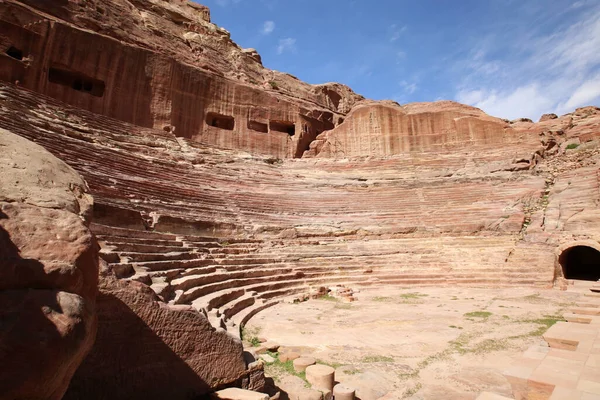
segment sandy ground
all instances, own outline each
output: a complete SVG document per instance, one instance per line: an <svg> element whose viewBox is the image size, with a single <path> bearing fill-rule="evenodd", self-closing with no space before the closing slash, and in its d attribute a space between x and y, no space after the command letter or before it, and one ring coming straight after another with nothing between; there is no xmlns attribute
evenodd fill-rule
<svg viewBox="0 0 600 400"><path fill-rule="evenodd" d="M588 285L575 285L565 291L528 288L479 289L469 288L413 288L409 289L387 288L367 289L356 294L357 302L345 303L331 298L314 300L296 304L283 303L262 312L249 321L245 331L284 346L301 346L302 355L310 355L337 368L335 380L358 388L357 395L361 400L374 400L386 395L386 399L475 399L481 391L485 390L511 396L511 386L501 373L531 345L546 345L540 334L578 300ZM281 371L273 373L267 366L266 371L278 376ZM276 382L282 377L274 376Z"/></svg>

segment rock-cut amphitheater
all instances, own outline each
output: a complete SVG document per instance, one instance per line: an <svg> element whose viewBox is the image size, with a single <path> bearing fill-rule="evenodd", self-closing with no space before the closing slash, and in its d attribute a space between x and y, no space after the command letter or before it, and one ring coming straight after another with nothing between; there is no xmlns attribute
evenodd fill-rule
<svg viewBox="0 0 600 400"><path fill-rule="evenodd" d="M340 83L306 84L293 76L265 68L257 51L236 45L226 30L212 23L208 7L182 0L0 0L0 371L0 400L152 399L403 399L599 399L600 391L600 302L593 282L600 278L600 109L591 105L561 116L546 114L536 123L526 119L507 121L452 101L404 104L366 99ZM479 374L461 375L459 364L435 364L464 353L456 322L453 347L419 362L393 363L403 355L362 357L364 363L400 378L383 391L365 389L364 381L380 382L366 373L322 362L303 346L315 341L312 351L336 347L348 356L355 347L309 331L325 320L308 312L329 305L325 321L376 303L371 314L408 306L387 319L375 320L362 340L367 341L385 331L400 339L419 310L445 309L490 335L521 306L498 305L503 293L532 294L530 304L547 307L553 295L563 303L559 322L507 350L473 359ZM474 302L492 291L497 294L480 314L459 312L460 294L440 303L442 293L462 293ZM444 335L446 327L407 337L406 353L428 348L427 338ZM416 301L393 303L368 295L393 291ZM457 375L441 393L430 388L449 369ZM280 319L250 338L245 324ZM342 332L360 325L359 319L335 322ZM307 379L300 389L284 389L289 379ZM286 342L285 330L305 337L304 342ZM285 377L272 376L276 365L289 370ZM500 390L482 382L492 373ZM502 371L480 373L495 362ZM304 312L308 320L288 330Z"/></svg>

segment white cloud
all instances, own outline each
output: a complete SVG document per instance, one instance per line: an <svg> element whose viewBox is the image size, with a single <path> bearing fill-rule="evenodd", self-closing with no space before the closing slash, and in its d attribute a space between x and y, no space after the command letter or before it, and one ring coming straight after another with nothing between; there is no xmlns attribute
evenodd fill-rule
<svg viewBox="0 0 600 400"><path fill-rule="evenodd" d="M284 38L279 40L279 43L277 47L277 54L281 55L285 52L295 52L296 50L296 39L294 38Z"/></svg>
<svg viewBox="0 0 600 400"><path fill-rule="evenodd" d="M261 33L264 35L268 35L272 33L274 31L275 27L276 26L274 21L272 21L268 20L270 21L265 21L261 30Z"/></svg>
<svg viewBox="0 0 600 400"><path fill-rule="evenodd" d="M470 69L474 73L488 76L497 73L501 69L500 62L493 60L487 60L486 56L487 50L484 46L472 51L470 56L466 63L466 67Z"/></svg>
<svg viewBox="0 0 600 400"><path fill-rule="evenodd" d="M591 105L593 101L600 98L600 74L599 74L579 86L569 98L564 105L562 104L558 107L561 112L570 111L578 107L589 105Z"/></svg>
<svg viewBox="0 0 600 400"><path fill-rule="evenodd" d="M406 53L403 51L397 51L396 56L396 61L398 65L406 59Z"/></svg>
<svg viewBox="0 0 600 400"><path fill-rule="evenodd" d="M482 90L463 90L458 92L456 96L456 100L462 103L473 105L477 104L483 101L486 95Z"/></svg>
<svg viewBox="0 0 600 400"><path fill-rule="evenodd" d="M560 114L572 111L574 108L600 102L600 29L600 7L588 8L578 16L578 21L563 27L556 27L553 33L549 35L518 32L519 40L507 40L508 36L499 33L495 36L481 37L476 44L469 44L472 49L465 57L456 61L454 65L455 71L465 77L459 82L455 97L458 101L479 107L489 114L504 118L512 119L520 117L528 117L536 120L542 113L553 112ZM586 2L577 2L572 5L579 8L590 4Z"/></svg>
<svg viewBox="0 0 600 400"><path fill-rule="evenodd" d="M407 26L398 27L396 24L393 24L388 27L388 31L390 36L390 42L394 42L398 40L401 36L407 29Z"/></svg>
<svg viewBox="0 0 600 400"><path fill-rule="evenodd" d="M418 88L418 86L416 82L409 82L404 80L400 82L400 84L403 88L406 94L413 94Z"/></svg>
<svg viewBox="0 0 600 400"><path fill-rule="evenodd" d="M600 64L600 22L600 9L595 12L590 14L587 18L577 23L572 25L565 31L559 31L546 38L542 38L532 44L537 48L533 56L533 61L537 60L537 65L546 65L553 70L567 70L564 72L573 73L584 72L591 67Z"/></svg>
<svg viewBox="0 0 600 400"><path fill-rule="evenodd" d="M482 109L491 115L511 119L535 115L539 116L551 107L553 102L544 94L536 84L526 85L512 90L500 92L495 90L485 91L487 90L464 91L459 92L456 97L457 101L475 106Z"/></svg>

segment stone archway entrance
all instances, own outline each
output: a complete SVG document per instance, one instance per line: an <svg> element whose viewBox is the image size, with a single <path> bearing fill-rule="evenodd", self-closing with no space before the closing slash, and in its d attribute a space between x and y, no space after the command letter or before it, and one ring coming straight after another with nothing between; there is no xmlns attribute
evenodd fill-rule
<svg viewBox="0 0 600 400"><path fill-rule="evenodd" d="M563 274L566 279L571 279L597 281L600 279L600 251L592 247L582 245L570 247L564 250L559 257L559 263L562 268Z"/></svg>

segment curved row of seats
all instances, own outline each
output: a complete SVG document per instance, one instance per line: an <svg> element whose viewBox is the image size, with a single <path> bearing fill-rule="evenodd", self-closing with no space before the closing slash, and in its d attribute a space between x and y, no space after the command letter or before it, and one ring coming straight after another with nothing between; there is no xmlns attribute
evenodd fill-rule
<svg viewBox="0 0 600 400"><path fill-rule="evenodd" d="M528 244L528 251L520 251L524 199L540 199L544 189L544 178L525 172L506 172L516 154L533 150L533 141L501 149L470 148L463 154L420 153L383 160L298 160L272 165L257 157L206 147L184 141L164 131L142 128L70 107L39 95L10 85L0 84L0 125L38 143L71 165L86 179L100 211L92 228L102 244L102 255L120 278L145 282L166 302L195 305L218 326L234 330L257 312L285 298L293 298L318 286L419 285L546 285L553 280L552 271L540 270L538 260L544 249ZM170 223L161 225L162 217L170 217ZM134 222L121 215L137 216ZM491 168L501 172L490 175Z"/></svg>
<svg viewBox="0 0 600 400"><path fill-rule="evenodd" d="M237 332L238 327L257 312L284 298L291 299L295 296L320 286L343 285L355 288L374 285L395 285L406 287L413 285L454 285L459 284L476 286L543 285L553 276L545 276L538 270L526 270L513 264L498 268L505 249L513 244L507 237L415 238L370 240L326 239L320 241L296 239L282 241L218 239L207 237L159 233L94 224L92 228L102 245L102 256L122 278L138 280L147 284L166 301L178 304L189 304L206 313L214 324ZM481 265L474 271L471 263L460 264L460 260L450 255L459 252L468 255L479 251Z"/></svg>

